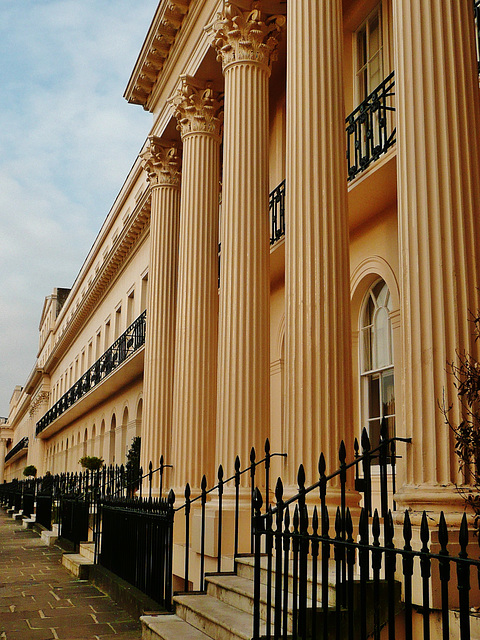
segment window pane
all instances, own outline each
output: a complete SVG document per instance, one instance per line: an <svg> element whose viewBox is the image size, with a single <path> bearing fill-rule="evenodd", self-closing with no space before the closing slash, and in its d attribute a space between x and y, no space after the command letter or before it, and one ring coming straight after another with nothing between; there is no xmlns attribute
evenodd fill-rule
<svg viewBox="0 0 480 640"><path fill-rule="evenodd" d="M388 311L383 307L377 310L375 318L374 332L375 340L375 355L374 368L382 368L391 364L390 359L389 336L390 329Z"/></svg>
<svg viewBox="0 0 480 640"><path fill-rule="evenodd" d="M362 330L363 338L363 371L370 371L372 368L372 327L367 328Z"/></svg>
<svg viewBox="0 0 480 640"><path fill-rule="evenodd" d="M373 321L375 309L375 305L372 299L371 295L369 295L368 300L366 304L364 313L362 326L366 327L373 324Z"/></svg>
<svg viewBox="0 0 480 640"><path fill-rule="evenodd" d="M369 56L370 58L380 50L381 46L381 36L380 21L378 13L374 14L369 21Z"/></svg>
<svg viewBox="0 0 480 640"><path fill-rule="evenodd" d="M368 377L369 395L369 408L368 415L369 419L374 418L379 418L381 414L380 413L380 380L378 375Z"/></svg>
<svg viewBox="0 0 480 640"><path fill-rule="evenodd" d="M376 419L377 420L372 420L367 424L369 424L368 428L370 443L371 445L371 449L375 448L379 445L380 441L380 420ZM376 462L373 463L376 464Z"/></svg>
<svg viewBox="0 0 480 640"><path fill-rule="evenodd" d="M360 70L364 66L367 61L367 40L366 29L364 26L357 34L357 70Z"/></svg>
<svg viewBox="0 0 480 640"><path fill-rule="evenodd" d="M376 89L383 79L382 64L381 53L377 53L370 62L369 67L369 83L368 90L370 94L375 88Z"/></svg>
<svg viewBox="0 0 480 640"><path fill-rule="evenodd" d="M393 416L395 413L395 402L394 379L394 375L393 370L389 370L391 371L384 372L382 376L382 416Z"/></svg>

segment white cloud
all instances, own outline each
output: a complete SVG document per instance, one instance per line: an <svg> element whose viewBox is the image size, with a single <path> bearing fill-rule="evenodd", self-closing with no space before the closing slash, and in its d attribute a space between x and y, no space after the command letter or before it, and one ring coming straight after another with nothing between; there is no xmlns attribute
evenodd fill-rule
<svg viewBox="0 0 480 640"><path fill-rule="evenodd" d="M157 4L157 0L81 0L3 0L0 39L2 106L0 113L0 271L2 275L0 325L0 415L8 413L8 401L15 384L23 384L33 365L38 343L38 325L44 298L56 286L71 286L87 252L150 128L152 118L139 107L125 103L123 92Z"/></svg>

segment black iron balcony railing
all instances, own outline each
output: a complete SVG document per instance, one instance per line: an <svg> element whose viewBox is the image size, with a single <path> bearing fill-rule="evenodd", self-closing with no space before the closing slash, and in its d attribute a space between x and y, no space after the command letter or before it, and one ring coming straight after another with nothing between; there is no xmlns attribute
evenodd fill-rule
<svg viewBox="0 0 480 640"><path fill-rule="evenodd" d="M24 449L28 448L28 441L29 441L28 437L24 437L6 454L5 458L5 462L6 462L13 458L16 454Z"/></svg>
<svg viewBox="0 0 480 640"><path fill-rule="evenodd" d="M271 230L270 245L274 244L285 235L285 179L269 194L269 210Z"/></svg>
<svg viewBox="0 0 480 640"><path fill-rule="evenodd" d="M393 71L346 119L347 145L348 180L351 180L368 167L396 143L396 128L394 122L394 89L395 81Z"/></svg>
<svg viewBox="0 0 480 640"><path fill-rule="evenodd" d="M46 413L36 424L36 436L40 433L78 400L99 383L132 354L145 344L146 311L144 311L111 346L107 350L74 384Z"/></svg>

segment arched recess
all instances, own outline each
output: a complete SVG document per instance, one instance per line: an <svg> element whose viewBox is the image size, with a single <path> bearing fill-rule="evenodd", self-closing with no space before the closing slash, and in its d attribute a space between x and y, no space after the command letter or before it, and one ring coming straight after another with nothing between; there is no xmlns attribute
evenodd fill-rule
<svg viewBox="0 0 480 640"><path fill-rule="evenodd" d="M104 458L105 458L105 421L106 420L102 419L100 428L100 432L99 453L99 457Z"/></svg>
<svg viewBox="0 0 480 640"><path fill-rule="evenodd" d="M353 381L355 434L360 435L362 424L360 386L361 365L360 360L360 318L366 294L377 280L382 279L386 284L390 293L391 301L389 315L392 328L393 358L397 371L401 371L401 345L400 302L398 280L390 264L383 258L379 256L372 256L359 264L352 273L351 282L351 312L352 334L352 359ZM398 428L401 424L401 385L397 383L395 388L396 400L396 413L397 435L401 435Z"/></svg>
<svg viewBox="0 0 480 640"><path fill-rule="evenodd" d="M140 398L137 405L136 416L135 433L135 437L141 437L142 418L143 410L143 398Z"/></svg>
<svg viewBox="0 0 480 640"><path fill-rule="evenodd" d="M67 437L66 441L65 454L65 461L64 470L66 473L69 469L68 470L69 456L69 440Z"/></svg>
<svg viewBox="0 0 480 640"><path fill-rule="evenodd" d="M116 416L113 412L111 419L109 435L109 464L115 464L115 444L116 436L115 438L116 422Z"/></svg>
<svg viewBox="0 0 480 640"><path fill-rule="evenodd" d="M128 427L129 415L128 406L125 406L123 412L121 428L120 436L121 440L120 445L120 457L117 464L125 464L126 460L127 442L127 431Z"/></svg>
<svg viewBox="0 0 480 640"><path fill-rule="evenodd" d="M83 444L83 448L82 457L84 457L88 455L87 451L88 435L88 428L85 428L84 433Z"/></svg>
<svg viewBox="0 0 480 640"><path fill-rule="evenodd" d="M90 446L91 455L96 457L97 453L96 438L96 425L94 422L92 429L91 439Z"/></svg>

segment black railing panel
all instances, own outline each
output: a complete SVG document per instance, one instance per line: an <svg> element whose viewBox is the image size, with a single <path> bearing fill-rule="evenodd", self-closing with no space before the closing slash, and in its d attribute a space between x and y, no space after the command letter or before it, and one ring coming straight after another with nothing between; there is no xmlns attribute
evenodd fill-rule
<svg viewBox="0 0 480 640"><path fill-rule="evenodd" d="M394 122L394 89L395 81L393 71L346 119L347 147L348 180L355 178L358 174L366 169L383 154L387 152L396 142L396 130Z"/></svg>
<svg viewBox="0 0 480 640"><path fill-rule="evenodd" d="M420 629L421 638L432 638L441 621L441 638L457 637L463 640L472 640L477 637L471 630L471 620L477 616L478 588L471 579L480 580L480 564L477 538L469 541L467 517L464 513L459 532L449 532L442 512L439 524L432 527L424 512L416 546L412 546L413 533L408 511L404 515L403 527L394 526L391 509L393 505L392 494L388 489L387 466L391 466L390 475L394 473L395 463L389 459L395 451L394 442L410 442L406 438L386 439L387 428L383 422L379 447L371 450L366 431L362 437L362 455L356 442L354 462L347 462L343 442L339 450L340 469L327 476L324 455L319 458L319 481L306 488L303 466L298 471L298 493L287 500L283 500L283 486L279 478L275 492L276 503L265 510L262 493L257 487L253 494L254 516L254 603L253 640L290 637L305 640L312 638L345 638L357 640L380 638L414 640L414 629ZM352 516L342 497L351 474L358 486L369 490L365 477L376 460L383 471L380 475L382 485L381 512L372 509L372 500L364 498L359 519ZM327 509L329 485L334 483L336 511ZM456 622L451 610L458 612ZM264 592L263 605L260 596L262 588ZM399 612L404 619L398 624Z"/></svg>
<svg viewBox="0 0 480 640"><path fill-rule="evenodd" d="M99 563L149 596L168 610L172 609L172 561L173 547L174 495L172 491L167 499L128 499L124 498L104 499L101 503L101 514L102 526Z"/></svg>
<svg viewBox="0 0 480 640"><path fill-rule="evenodd" d="M24 449L28 448L29 439L28 437L24 437L6 454L5 458L5 462L8 462L11 458Z"/></svg>
<svg viewBox="0 0 480 640"><path fill-rule="evenodd" d="M24 516L29 517L34 513L35 509L36 484L36 480L26 480L23 484L23 494L22 507Z"/></svg>
<svg viewBox="0 0 480 640"><path fill-rule="evenodd" d="M285 234L285 179L269 194L269 205L270 227L271 231L270 240L270 244L272 245L282 238Z"/></svg>
<svg viewBox="0 0 480 640"><path fill-rule="evenodd" d="M265 473L264 478L267 496L269 495L270 485L270 469L271 459L275 457L286 457L286 453L271 453L268 437L265 443L265 457L257 461L254 446L250 453L250 465L242 470L240 460L237 455L234 465L235 473L230 477L225 479L222 464L217 471L218 483L207 490L207 479L205 475L201 478L201 493L191 500L191 490L188 482L185 488L185 502L175 509L175 511L182 511L185 518L185 527L184 590L188 591L193 580L189 573L189 558L191 546L191 505L200 501L200 540L196 542L200 548L199 577L198 581L199 589L203 590L205 582L206 504L208 496L218 498L217 560L217 570L222 572L222 550L225 542L222 526L223 519L222 508L223 502L222 498L225 484L234 482L235 492L234 523L233 557L238 556L239 544L240 487L242 477L250 477L250 491L252 498L257 479L258 469L264 469ZM250 529L250 552L253 552L253 499L251 505L250 521L252 525ZM225 555L231 555L228 551Z"/></svg>
<svg viewBox="0 0 480 640"><path fill-rule="evenodd" d="M48 530L52 530L52 515L53 499L52 494L37 494L36 501L36 522Z"/></svg>
<svg viewBox="0 0 480 640"><path fill-rule="evenodd" d="M61 495L60 502L60 519L59 536L73 543L76 549L79 547L80 543L88 540L90 509L90 502L88 496L67 495Z"/></svg>
<svg viewBox="0 0 480 640"><path fill-rule="evenodd" d="M45 414L36 424L36 435L38 435L63 413L120 365L131 355L145 344L146 311L144 311L89 369L72 386Z"/></svg>

